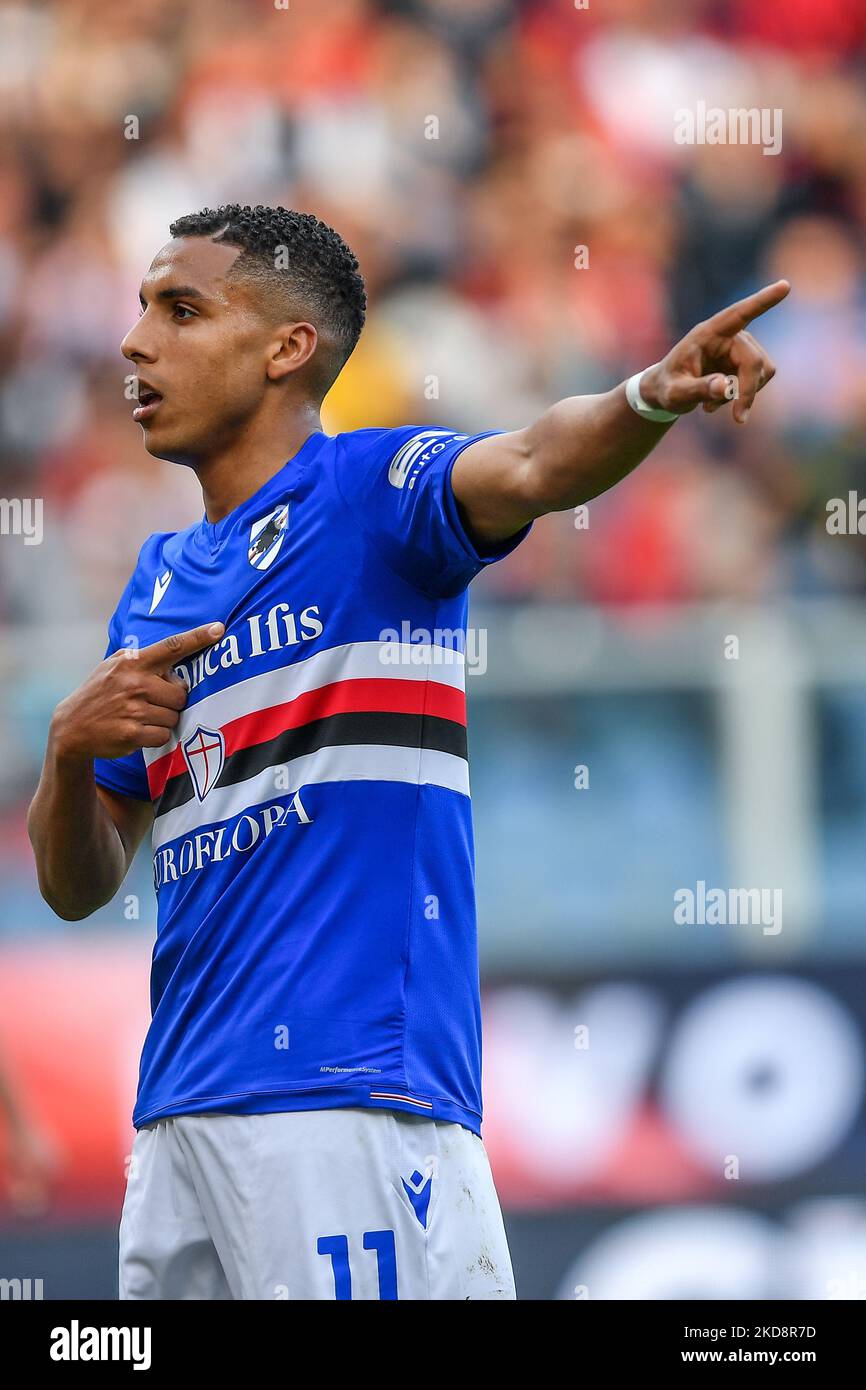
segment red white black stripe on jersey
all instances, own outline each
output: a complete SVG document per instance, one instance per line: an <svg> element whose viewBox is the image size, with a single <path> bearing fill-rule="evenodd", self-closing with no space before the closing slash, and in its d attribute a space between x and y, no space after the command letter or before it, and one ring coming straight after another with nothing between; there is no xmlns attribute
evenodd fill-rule
<svg viewBox="0 0 866 1390"><path fill-rule="evenodd" d="M186 707L168 746L143 750L155 813L153 849L203 824L226 820L248 808L305 785L323 781L372 780L434 783L469 795L463 653L434 645L362 642L331 648L300 661L248 678ZM199 801L182 746L198 728L218 730L224 744L224 762L213 786ZM282 772L281 790L277 790L276 769ZM393 660L382 662L385 650Z"/></svg>

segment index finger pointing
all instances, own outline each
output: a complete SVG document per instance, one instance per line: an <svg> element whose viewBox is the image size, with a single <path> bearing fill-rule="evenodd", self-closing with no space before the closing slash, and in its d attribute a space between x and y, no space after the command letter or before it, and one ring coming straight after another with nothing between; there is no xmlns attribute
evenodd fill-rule
<svg viewBox="0 0 866 1390"><path fill-rule="evenodd" d="M707 321L707 326L724 338L733 336L747 327L753 320L781 302L790 292L790 283L786 280L779 280L713 315Z"/></svg>
<svg viewBox="0 0 866 1390"><path fill-rule="evenodd" d="M151 671L166 672L180 660L207 647L224 635L225 627L221 622L203 625L179 634L172 634L147 647L140 649L138 657Z"/></svg>

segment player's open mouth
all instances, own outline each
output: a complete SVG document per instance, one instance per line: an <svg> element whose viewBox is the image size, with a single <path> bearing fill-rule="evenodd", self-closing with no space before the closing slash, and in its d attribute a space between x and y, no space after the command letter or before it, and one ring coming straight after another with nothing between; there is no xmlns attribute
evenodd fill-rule
<svg viewBox="0 0 866 1390"><path fill-rule="evenodd" d="M142 422L148 419L155 413L163 398L159 392L142 381L139 381L138 394L138 403L133 411L133 419L138 422Z"/></svg>

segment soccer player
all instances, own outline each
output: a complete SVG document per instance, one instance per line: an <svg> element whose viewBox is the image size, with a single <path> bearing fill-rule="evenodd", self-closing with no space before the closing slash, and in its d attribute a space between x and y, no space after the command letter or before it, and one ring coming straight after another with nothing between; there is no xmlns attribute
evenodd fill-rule
<svg viewBox="0 0 866 1390"><path fill-rule="evenodd" d="M159 919L152 966L152 1019L141 1057L133 1151L120 1231L121 1299L513 1299L515 1286L499 1207L481 1135L480 1024L464 680L467 585L483 567L511 553L541 514L575 507L615 484L652 450L678 415L731 402L741 424L774 369L747 326L788 294L787 281L771 285L696 327L661 361L605 394L564 399L524 430L474 435L417 426L324 434L319 406L356 344L365 318L365 290L356 259L337 233L312 216L281 208L228 206L180 218L141 283L141 315L121 345L137 379L136 418L150 454L194 469L206 511L196 526L147 538L110 623L106 659L56 710L28 823L44 899L65 920L84 919L116 894L149 828Z"/></svg>

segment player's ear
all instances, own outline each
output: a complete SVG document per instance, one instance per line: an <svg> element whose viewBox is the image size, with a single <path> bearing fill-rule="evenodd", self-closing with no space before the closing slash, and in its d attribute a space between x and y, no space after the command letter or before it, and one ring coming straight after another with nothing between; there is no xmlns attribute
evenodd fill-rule
<svg viewBox="0 0 866 1390"><path fill-rule="evenodd" d="M318 340L317 330L311 323L301 323L278 325L268 347L267 372L268 380L279 381L289 374L297 371L307 363L314 354Z"/></svg>

